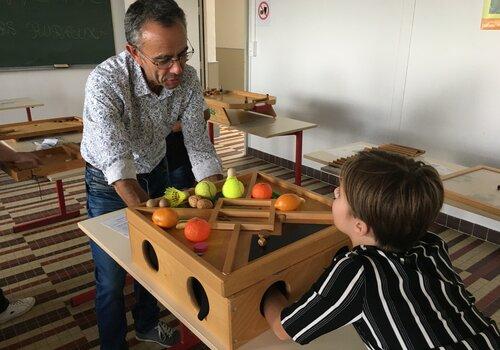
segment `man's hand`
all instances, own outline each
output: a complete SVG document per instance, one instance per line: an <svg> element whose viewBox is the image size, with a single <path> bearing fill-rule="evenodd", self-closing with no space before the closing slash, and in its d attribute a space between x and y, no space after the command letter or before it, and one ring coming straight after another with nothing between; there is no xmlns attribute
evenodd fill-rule
<svg viewBox="0 0 500 350"><path fill-rule="evenodd" d="M15 152L12 161L18 168L24 169L35 168L41 165L41 160L35 155L31 153L27 152Z"/></svg>
<svg viewBox="0 0 500 350"><path fill-rule="evenodd" d="M129 207L138 205L148 200L149 198L148 194L141 187L136 179L123 179L117 181L113 183L115 190L125 203Z"/></svg>

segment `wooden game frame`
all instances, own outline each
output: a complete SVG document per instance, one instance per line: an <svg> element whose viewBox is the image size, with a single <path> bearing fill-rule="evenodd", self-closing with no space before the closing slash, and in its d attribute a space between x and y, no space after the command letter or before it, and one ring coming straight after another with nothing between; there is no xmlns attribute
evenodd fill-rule
<svg viewBox="0 0 500 350"><path fill-rule="evenodd" d="M85 163L80 154L79 146L76 144L66 144L62 146L49 149L31 152L40 158L42 165L36 168L26 168L21 165L16 165L12 163L2 163L1 168L12 178L18 182L23 181L37 177L44 177L51 174L85 167Z"/></svg>
<svg viewBox="0 0 500 350"><path fill-rule="evenodd" d="M500 169L482 165L474 167L469 168L456 172L452 173L442 177L443 185L445 188L445 198L449 199L486 212L495 216L500 217L500 208L494 206L471 197L448 189L446 189L446 181L452 179L465 175L473 173L477 171L484 170L488 170L500 174Z"/></svg>
<svg viewBox="0 0 500 350"><path fill-rule="evenodd" d="M189 244L183 243L185 239L181 232L165 230L153 224L150 217L155 208L139 207L127 208L126 213L129 226L132 260L146 274L158 283L165 286L165 291L179 306L177 311L191 317L190 324L204 334L217 349L235 349L269 328L259 309L259 305L265 292L275 283L284 283L291 300L295 300L308 290L312 284L330 264L335 253L339 248L349 245L349 240L332 225L330 206L333 200L270 175L259 173L250 173L237 176L245 184L247 197L252 184L258 181L265 181L282 193L293 192L300 196L314 200L306 201L306 206L294 212L285 212L275 211L275 225L285 222L308 223L323 223L329 225L312 234L287 244L278 249L250 260L239 255L245 255L245 249L259 231L241 231L240 223L235 223L233 231L220 237L220 231L212 232L210 245L216 244L212 239L224 241L223 250L208 250L204 256L198 256ZM191 289L192 281L198 281L206 294L210 307L210 311L204 318L199 316L200 308ZM216 209L175 208L180 218L196 216L208 219L215 216ZM157 258L156 265L147 259L147 255L151 248ZM240 199L244 207L250 199ZM219 191L224 181L215 184ZM236 202L229 200L229 207ZM198 313L198 318L191 318Z"/></svg>
<svg viewBox="0 0 500 350"><path fill-rule="evenodd" d="M228 114L228 110L241 110L252 111L274 117L276 117L276 113L272 107L276 102L276 97L270 95L238 90L224 90L222 91L214 89L204 92L206 102L211 111L210 121L225 125L233 125ZM230 100L233 99L233 101L224 101L224 96ZM236 101L240 99L243 101Z"/></svg>
<svg viewBox="0 0 500 350"><path fill-rule="evenodd" d="M12 139L19 140L52 135L71 132L83 132L83 123L81 118L76 116L71 116L69 117L62 117L38 120L25 122L0 125L0 140Z"/></svg>

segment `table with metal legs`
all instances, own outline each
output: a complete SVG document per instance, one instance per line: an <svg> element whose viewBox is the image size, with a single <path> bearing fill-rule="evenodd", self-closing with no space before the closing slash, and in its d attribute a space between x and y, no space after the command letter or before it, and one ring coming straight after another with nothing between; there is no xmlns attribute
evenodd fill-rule
<svg viewBox="0 0 500 350"><path fill-rule="evenodd" d="M276 117L250 111L236 110L228 110L227 112L232 125L221 124L211 120L208 121L208 134L213 144L214 136L214 124L225 126L252 135L268 139L279 136L295 136L295 162L294 166L295 178L295 184L301 186L302 162L303 130L314 128L318 125L316 124L285 117Z"/></svg>

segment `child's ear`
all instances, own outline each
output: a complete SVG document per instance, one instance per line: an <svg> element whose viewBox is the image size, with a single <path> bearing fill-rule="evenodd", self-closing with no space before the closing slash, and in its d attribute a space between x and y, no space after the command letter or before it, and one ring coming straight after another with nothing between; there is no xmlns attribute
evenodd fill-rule
<svg viewBox="0 0 500 350"><path fill-rule="evenodd" d="M363 220L357 219L356 220L355 225L355 229L358 234L358 235L363 236L369 235L371 233L371 229Z"/></svg>

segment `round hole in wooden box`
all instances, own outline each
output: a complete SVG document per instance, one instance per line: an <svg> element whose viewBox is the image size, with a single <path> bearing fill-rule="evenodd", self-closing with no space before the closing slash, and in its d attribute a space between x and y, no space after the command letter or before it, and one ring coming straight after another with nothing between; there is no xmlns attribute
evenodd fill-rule
<svg viewBox="0 0 500 350"><path fill-rule="evenodd" d="M194 277L189 277L187 281L187 286L188 292L195 307L198 312L197 316L200 321L205 319L208 315L210 306L209 305L208 297L203 286L199 281L199 280Z"/></svg>
<svg viewBox="0 0 500 350"><path fill-rule="evenodd" d="M158 259L155 251L154 248L149 241L145 240L144 240L142 244L142 247L144 258L146 262L149 267L156 271L160 270L159 269Z"/></svg>
<svg viewBox="0 0 500 350"><path fill-rule="evenodd" d="M290 287L288 284L283 281L276 281L266 290L262 297L260 305L260 312L263 317L264 315L264 303L265 299L270 291L274 289L276 289L280 292L288 299L289 299L290 291Z"/></svg>

